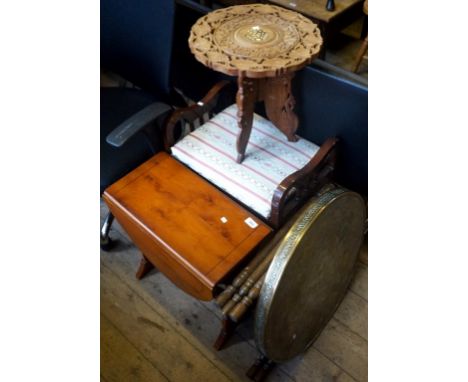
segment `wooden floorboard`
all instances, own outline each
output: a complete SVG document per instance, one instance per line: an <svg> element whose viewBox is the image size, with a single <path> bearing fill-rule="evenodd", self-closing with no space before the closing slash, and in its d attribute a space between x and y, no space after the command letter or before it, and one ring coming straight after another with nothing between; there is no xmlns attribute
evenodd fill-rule
<svg viewBox="0 0 468 382"><path fill-rule="evenodd" d="M356 271L352 283L351 281L350 290L363 298L366 301L368 301L368 270L367 266L359 262L358 261Z"/></svg>
<svg viewBox="0 0 468 382"><path fill-rule="evenodd" d="M212 304L198 301L187 295L170 283L166 277L158 272L154 271L141 281L136 280L134 274L139 258L139 252L135 247L125 243L121 248L120 244L114 251L107 253L102 253L102 260L104 264L117 274L145 301L159 312L163 312L173 320L180 329L184 328L191 335L205 354L216 363L232 370L238 380L247 380L244 375L246 370L257 355L255 347L236 334L227 348L220 352L216 352L212 346L221 326L219 317L212 312ZM286 381L291 379L279 370L274 370L271 381ZM121 242L126 239L121 238Z"/></svg>
<svg viewBox="0 0 468 382"><path fill-rule="evenodd" d="M220 314L214 303L200 302L187 295L174 286L160 273L153 271L140 282L133 276L139 261L139 251L131 242L118 224L114 223L111 235L118 239L117 247L110 252L101 252L102 292L101 311L138 354L143 354L151 365L172 381L187 380L247 381L244 373L258 354L253 339L252 319L246 321L238 328L234 337L222 351L216 352L212 347L220 326ZM342 382L367 381L367 265L360 262L348 293L332 319L312 347L304 354L275 368L267 381L337 381ZM123 369L121 381L126 381L136 359L131 357L128 362L121 361ZM101 366L103 379L109 382L120 381L117 379L109 379L104 362ZM108 209L101 204L101 221ZM146 376L138 381L147 381Z"/></svg>
<svg viewBox="0 0 468 382"><path fill-rule="evenodd" d="M192 379L202 381L229 381L234 379L220 367L215 364L202 353L179 327L178 323L172 322L146 303L135 291L131 289L108 268L102 263L101 270L101 308L104 314L119 330L147 359L171 381L188 381Z"/></svg>
<svg viewBox="0 0 468 382"><path fill-rule="evenodd" d="M368 326L367 314L368 312L368 302L363 298L350 290L346 295L335 313L334 318L355 333L367 340L368 336L367 330Z"/></svg>
<svg viewBox="0 0 468 382"><path fill-rule="evenodd" d="M105 316L101 314L101 358L102 372L101 379L110 382L115 382L124 380L130 382L134 381L136 382L145 380L157 382L162 381L169 381L169 379L158 369L124 337L120 331Z"/></svg>
<svg viewBox="0 0 468 382"><path fill-rule="evenodd" d="M350 330L333 317L314 344L313 347L323 354L343 370L353 377L356 381L367 381L367 341L363 338Z"/></svg>

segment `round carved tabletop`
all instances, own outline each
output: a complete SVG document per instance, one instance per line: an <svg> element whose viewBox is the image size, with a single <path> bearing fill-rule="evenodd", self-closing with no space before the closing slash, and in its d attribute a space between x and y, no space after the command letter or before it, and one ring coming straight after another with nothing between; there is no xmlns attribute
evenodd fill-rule
<svg viewBox="0 0 468 382"><path fill-rule="evenodd" d="M319 53L322 43L322 39L318 26L308 19L296 12L272 5L255 4L228 7L213 11L199 19L192 27L189 39L189 45L192 52L198 61L211 68L229 75L238 75L243 74L251 78L274 77L280 74L300 69L311 62Z"/></svg>
<svg viewBox="0 0 468 382"><path fill-rule="evenodd" d="M336 188L313 198L293 219L294 223L275 248L275 255L266 275L260 294L255 314L255 337L257 345L263 354L271 360L278 362L282 362L292 358L305 351L315 339L331 317L344 296L352 276L363 235L365 216L365 207L362 198L356 193L340 188Z"/></svg>

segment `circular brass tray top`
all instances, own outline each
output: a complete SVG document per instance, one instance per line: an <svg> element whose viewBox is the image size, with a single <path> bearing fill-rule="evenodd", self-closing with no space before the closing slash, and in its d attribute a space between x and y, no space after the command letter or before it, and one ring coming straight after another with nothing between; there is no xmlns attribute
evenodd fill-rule
<svg viewBox="0 0 468 382"><path fill-rule="evenodd" d="M363 235L365 216L365 207L362 198L357 194L341 188L335 188L313 198L294 218L294 223L275 248L275 255L266 275L259 298L255 315L255 337L257 345L262 353L272 361L282 362L292 358L305 351L317 337L335 311L344 296L352 277Z"/></svg>
<svg viewBox="0 0 468 382"><path fill-rule="evenodd" d="M189 45L192 52L201 63L218 71L231 75L239 75L242 71L246 76L254 78L272 77L285 72L298 70L312 61L318 54L322 44L322 40L318 26L308 19L298 13L276 6L260 4L227 7L211 12L198 20L192 27L189 39Z"/></svg>

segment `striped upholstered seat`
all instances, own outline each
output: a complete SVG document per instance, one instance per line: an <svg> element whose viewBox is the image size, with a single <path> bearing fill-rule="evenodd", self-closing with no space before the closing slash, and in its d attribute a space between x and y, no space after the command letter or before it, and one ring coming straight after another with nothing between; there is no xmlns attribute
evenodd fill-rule
<svg viewBox="0 0 468 382"><path fill-rule="evenodd" d="M239 129L236 116L238 107L234 104L226 109L185 137L172 147L172 154L182 162L229 194L255 211L266 219L270 217L274 192L283 179L305 166L318 151L320 147L302 138L295 142L289 142L285 136L267 120L255 114L252 131L247 149L245 158L241 164L236 163L236 140Z"/></svg>

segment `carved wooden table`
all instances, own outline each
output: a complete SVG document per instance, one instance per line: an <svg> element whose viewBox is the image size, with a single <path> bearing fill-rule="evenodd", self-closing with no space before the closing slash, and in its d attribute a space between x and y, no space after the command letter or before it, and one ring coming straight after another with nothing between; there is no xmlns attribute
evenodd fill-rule
<svg viewBox="0 0 468 382"><path fill-rule="evenodd" d="M291 80L295 72L311 62L319 54L322 43L322 39L318 26L300 14L276 6L260 4L234 6L216 10L199 19L192 28L189 39L189 46L196 59L208 67L226 74L238 77L238 89L236 101L238 108L238 124L240 129L237 139L237 163L242 162L252 127L255 102L264 101L267 115L271 122L286 135L289 141L297 141L295 134L298 126L298 119L293 110L295 101L291 91Z"/></svg>

